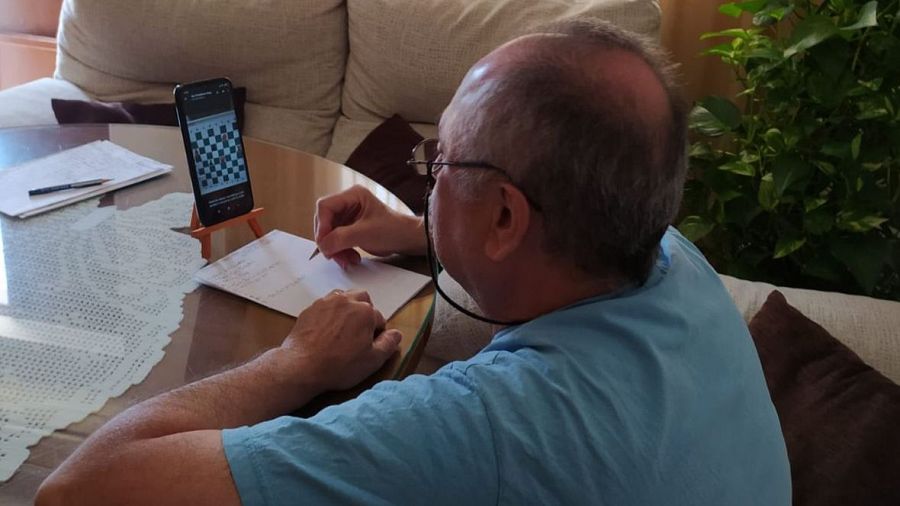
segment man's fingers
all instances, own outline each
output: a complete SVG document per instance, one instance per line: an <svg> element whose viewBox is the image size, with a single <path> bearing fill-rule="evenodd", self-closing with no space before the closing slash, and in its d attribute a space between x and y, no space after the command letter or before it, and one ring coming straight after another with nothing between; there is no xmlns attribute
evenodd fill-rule
<svg viewBox="0 0 900 506"><path fill-rule="evenodd" d="M382 313L373 307L374 315L374 324L375 332L380 333L385 329L386 325L386 321Z"/></svg>
<svg viewBox="0 0 900 506"><path fill-rule="evenodd" d="M396 329L390 329L382 332L373 340L373 350L378 360L383 363L395 353L398 351L402 338L402 333Z"/></svg>
<svg viewBox="0 0 900 506"><path fill-rule="evenodd" d="M322 234L316 241L321 253L328 258L332 258L336 253L351 249L356 246L354 236L356 235L352 226L340 226L327 233Z"/></svg>
<svg viewBox="0 0 900 506"><path fill-rule="evenodd" d="M363 290L356 289L352 290L345 291L346 296L351 299L356 301L365 302L371 306L372 303L371 298L367 291Z"/></svg>
<svg viewBox="0 0 900 506"><path fill-rule="evenodd" d="M325 197L317 200L316 205L316 212L314 218L314 239L318 242L321 238L329 233L333 229L334 211L328 203L327 201L334 197Z"/></svg>
<svg viewBox="0 0 900 506"><path fill-rule="evenodd" d="M316 203L316 211L314 219L314 237L317 242L339 227L353 223L357 218L363 208L360 198L352 189L340 193L318 199Z"/></svg>
<svg viewBox="0 0 900 506"><path fill-rule="evenodd" d="M346 269L352 265L358 265L361 261L361 256L355 249L349 249L337 253L331 257L342 269Z"/></svg>

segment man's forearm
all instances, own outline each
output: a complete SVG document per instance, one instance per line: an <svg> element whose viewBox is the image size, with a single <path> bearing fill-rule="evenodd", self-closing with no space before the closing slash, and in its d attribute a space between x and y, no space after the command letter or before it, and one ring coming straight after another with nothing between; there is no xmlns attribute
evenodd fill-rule
<svg viewBox="0 0 900 506"><path fill-rule="evenodd" d="M115 417L97 431L54 473L63 476L72 472L90 473L93 465L107 462L129 452L129 445L174 434L211 429L220 429L252 424L294 411L321 392L317 384L296 379L303 374L288 374L287 358L276 348L239 367L155 397L133 407Z"/></svg>
<svg viewBox="0 0 900 506"><path fill-rule="evenodd" d="M97 433L113 429L122 436L149 438L195 430L228 428L252 424L291 412L301 407L321 392L320 387L311 381L302 381L303 374L288 373L288 368L297 365L284 363L288 359L276 348L241 366L160 395L135 406L119 415Z"/></svg>

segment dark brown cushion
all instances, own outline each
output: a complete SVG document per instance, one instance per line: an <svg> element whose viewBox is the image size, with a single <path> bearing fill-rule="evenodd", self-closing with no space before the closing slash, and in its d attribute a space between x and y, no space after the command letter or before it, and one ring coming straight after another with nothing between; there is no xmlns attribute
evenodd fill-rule
<svg viewBox="0 0 900 506"><path fill-rule="evenodd" d="M111 102L107 103L94 101L52 99L51 104L56 118L59 124L95 123L125 123L170 126L178 126L174 103L167 103L142 104L127 102ZM239 129L243 129L244 107L246 100L246 88L238 87L233 90L235 107Z"/></svg>
<svg viewBox="0 0 900 506"><path fill-rule="evenodd" d="M426 177L420 174L413 168L406 164L415 145L423 139L400 115L394 115L379 125L360 143L347 160L345 165L365 175L383 186L403 201L415 214L421 214L424 208L424 195L426 188Z"/></svg>
<svg viewBox="0 0 900 506"><path fill-rule="evenodd" d="M817 324L789 305L780 291L773 291L757 315L751 320L749 327L759 353L770 392L781 422L792 471L794 505L900 505L900 387L867 365L854 353Z"/></svg>

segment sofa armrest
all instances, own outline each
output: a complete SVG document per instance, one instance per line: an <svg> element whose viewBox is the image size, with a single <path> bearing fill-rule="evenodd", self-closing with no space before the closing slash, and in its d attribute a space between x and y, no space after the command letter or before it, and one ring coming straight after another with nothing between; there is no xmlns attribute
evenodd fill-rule
<svg viewBox="0 0 900 506"><path fill-rule="evenodd" d="M789 303L809 318L817 323L855 352L868 364L895 382L900 383L900 302L896 302L834 292L779 287L767 283L747 281L722 274L721 279L747 322L758 312L770 292L776 289L783 293Z"/></svg>
<svg viewBox="0 0 900 506"><path fill-rule="evenodd" d="M89 96L75 85L62 79L43 78L1 91L0 92L0 128L47 125L56 125L57 121L51 106L51 99L90 100Z"/></svg>

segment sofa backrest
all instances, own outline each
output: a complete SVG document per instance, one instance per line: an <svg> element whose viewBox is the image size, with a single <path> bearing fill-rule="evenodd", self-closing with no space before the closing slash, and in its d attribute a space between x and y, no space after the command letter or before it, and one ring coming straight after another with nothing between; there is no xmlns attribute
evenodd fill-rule
<svg viewBox="0 0 900 506"><path fill-rule="evenodd" d="M352 120L376 120L399 114L409 121L433 123L446 106L466 72L477 60L498 46L543 24L572 18L595 17L609 21L623 28L657 39L661 12L657 0L347 0L350 52L342 98L342 113Z"/></svg>
<svg viewBox="0 0 900 506"><path fill-rule="evenodd" d="M66 0L61 11L56 76L72 82L100 100L172 101L172 89L175 83L228 75L236 86L247 87L246 131L249 135L319 153L325 153L338 112L347 51L346 34L346 11L343 0L271 0L267 1L171 0Z"/></svg>

